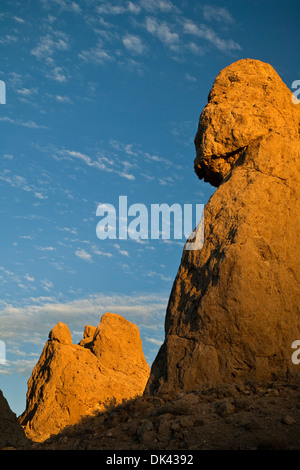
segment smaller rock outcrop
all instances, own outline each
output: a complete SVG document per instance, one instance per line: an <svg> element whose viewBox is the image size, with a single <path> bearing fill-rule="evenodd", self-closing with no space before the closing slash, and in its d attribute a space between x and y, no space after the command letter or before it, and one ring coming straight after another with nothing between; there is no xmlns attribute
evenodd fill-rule
<svg viewBox="0 0 300 470"><path fill-rule="evenodd" d="M7 448L16 448L14 449L27 448L28 442L24 432L18 420L16 415L12 411L8 403L1 390L0 391L0 450Z"/></svg>
<svg viewBox="0 0 300 470"><path fill-rule="evenodd" d="M99 327L85 326L83 338L78 344L73 344L70 331L66 324L60 322L49 332L49 338L28 382L28 387L26 409L20 418L20 422L24 428L27 436L36 441L43 441L52 434L56 434L66 426L78 423L82 417L103 410L110 403L120 403L125 399L129 399L142 394L145 388L149 376L150 370L144 356L140 335L137 326L118 315L111 313L107 313L102 316Z"/></svg>

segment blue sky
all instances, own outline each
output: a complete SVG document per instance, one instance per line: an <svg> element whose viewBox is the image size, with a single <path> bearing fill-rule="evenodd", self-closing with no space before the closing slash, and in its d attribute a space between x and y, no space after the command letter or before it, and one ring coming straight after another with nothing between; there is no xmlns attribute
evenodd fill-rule
<svg viewBox="0 0 300 470"><path fill-rule="evenodd" d="M141 203L148 207L153 203L205 204L214 191L209 185L199 181L193 171L195 153L193 141L200 115L215 77L220 70L240 58L254 58L270 63L290 88L294 80L300 79L298 2L256 0L206 1L135 0L129 1L73 0L38 0L16 1L0 0L0 79L6 83L6 105L0 105L1 145L0 149L1 245L0 276L0 340L6 344L6 364L0 365L0 386L14 412L19 414L24 410L27 381L51 330L58 321L68 323L74 342L80 341L85 324L97 325L105 311L118 313L139 326L147 361L151 364L164 337L164 317L169 294L180 262L184 240L99 240L96 235L96 208L99 203L113 204L117 209L119 196L127 195L128 204Z"/></svg>

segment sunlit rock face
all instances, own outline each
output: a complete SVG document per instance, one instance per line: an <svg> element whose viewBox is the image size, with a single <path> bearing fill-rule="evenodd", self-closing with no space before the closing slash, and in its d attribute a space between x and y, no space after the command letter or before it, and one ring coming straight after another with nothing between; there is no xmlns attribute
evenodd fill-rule
<svg viewBox="0 0 300 470"><path fill-rule="evenodd" d="M196 154L194 165L197 176L218 188L208 202L204 212L205 241L202 249L183 252L180 266L171 292L165 320L165 340L153 364L146 392L151 394L195 389L222 383L283 378L300 373L300 367L292 363L292 343L300 337L299 238L300 214L300 105L293 104L291 92L269 64L247 59L236 62L223 70L217 77L208 98L208 103L201 114L195 142Z"/></svg>
<svg viewBox="0 0 300 470"><path fill-rule="evenodd" d="M209 94L208 101L200 117L198 131L195 138L196 156L194 163L195 170L199 178L209 182L214 186L218 186L235 165L240 155L251 142L272 132L284 134L287 132L297 138L299 134L299 109L292 103L290 91L272 67L268 64L255 60L248 59L239 61L227 67L219 73Z"/></svg>
<svg viewBox="0 0 300 470"><path fill-rule="evenodd" d="M144 356L140 334L137 326L119 315L111 313L107 313L102 316L100 324L96 327L90 326L85 327L83 338L79 344L73 344L70 331L66 324L60 322L50 331L48 340L28 382L28 387L26 409L20 418L20 422L29 438L35 441L44 441L52 434L56 434L67 426L77 424L83 417L105 409L111 403L117 404L127 399L133 398L143 393L148 379L150 370Z"/></svg>

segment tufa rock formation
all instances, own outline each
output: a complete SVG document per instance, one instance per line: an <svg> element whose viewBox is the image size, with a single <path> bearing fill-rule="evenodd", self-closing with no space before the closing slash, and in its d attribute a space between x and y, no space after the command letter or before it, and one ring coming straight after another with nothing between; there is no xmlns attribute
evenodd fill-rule
<svg viewBox="0 0 300 470"><path fill-rule="evenodd" d="M119 403L126 399L132 398L143 393L149 376L150 369L144 357L140 335L137 326L126 320L122 316L106 312L97 328L90 326L85 326L84 337L78 345L72 343L71 334L66 324L60 322L50 331L49 338L28 382L28 387L26 409L19 419L28 437L36 442L46 440L51 434L55 434L68 425L73 425L79 422L82 417L104 409L111 403Z"/></svg>
<svg viewBox="0 0 300 470"><path fill-rule="evenodd" d="M3 395L2 391L0 389L0 450L5 448L26 449L28 444L25 434L15 414L11 410L7 401Z"/></svg>
<svg viewBox="0 0 300 470"><path fill-rule="evenodd" d="M218 74L208 98L208 102L201 115L197 134L195 138L196 156L194 164L197 176L218 188L208 202L204 211L205 242L201 250L183 251L181 263L171 292L165 320L165 340L152 366L146 393L158 394L199 389L217 384L239 383L255 380L284 379L300 372L300 366L292 363L292 342L300 338L300 298L299 237L300 217L300 106L292 103L292 94L272 67L260 61L246 59L232 64Z"/></svg>

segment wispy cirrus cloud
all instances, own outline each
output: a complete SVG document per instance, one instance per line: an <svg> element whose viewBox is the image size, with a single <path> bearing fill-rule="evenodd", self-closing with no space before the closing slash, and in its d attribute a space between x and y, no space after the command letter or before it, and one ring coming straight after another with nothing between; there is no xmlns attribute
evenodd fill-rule
<svg viewBox="0 0 300 470"><path fill-rule="evenodd" d="M145 46L142 41L138 36L130 34L129 34L124 37L122 41L126 49L135 54L141 54L145 52Z"/></svg>
<svg viewBox="0 0 300 470"><path fill-rule="evenodd" d="M146 11L151 12L155 12L160 11L158 12L164 13L179 12L178 7L175 6L171 1L167 0L140 0L141 5Z"/></svg>
<svg viewBox="0 0 300 470"><path fill-rule="evenodd" d="M101 171L109 172L109 173L113 172L126 179L131 181L135 180L135 175L128 173L125 162L123 162L119 159L115 161L112 159L106 157L105 155L99 154L96 160L87 155L81 152L66 149L57 151L57 154L63 158L69 158L81 161L82 162L89 167L94 168ZM123 170L119 167L123 165Z"/></svg>
<svg viewBox="0 0 300 470"><path fill-rule="evenodd" d="M35 88L31 88L31 89L23 87L21 88L16 90L16 93L21 96L24 97L29 97L37 93L37 89Z"/></svg>
<svg viewBox="0 0 300 470"><path fill-rule="evenodd" d="M58 53L63 53L69 50L69 39L67 35L62 31L57 31L50 27L50 32L40 38L39 42L31 50L31 54L39 61L45 64L43 71L48 78L61 83L67 81L69 77L67 76L69 75L64 65L58 65L53 57Z"/></svg>
<svg viewBox="0 0 300 470"><path fill-rule="evenodd" d="M52 32L40 38L40 40L36 46L31 50L31 54L35 56L38 60L47 60L48 58L53 56L56 51L65 51L69 49L68 39L65 33L61 31L52 31Z"/></svg>
<svg viewBox="0 0 300 470"><path fill-rule="evenodd" d="M107 1L101 1L103 2L99 5L98 5L96 9L99 14L114 15L118 15L128 13L135 14L139 14L141 10L141 7L135 3L131 2L132 1L125 2L121 2L117 5Z"/></svg>
<svg viewBox="0 0 300 470"><path fill-rule="evenodd" d="M23 18L16 16L13 17L13 18L17 23L21 24L25 23L25 20Z"/></svg>
<svg viewBox="0 0 300 470"><path fill-rule="evenodd" d="M84 50L79 53L78 52L78 57L85 62L90 63L97 65L101 65L107 62L110 62L115 60L115 59L111 52L110 52L106 49L105 48L103 40L99 37L97 44L91 48L89 49Z"/></svg>
<svg viewBox="0 0 300 470"><path fill-rule="evenodd" d="M30 120L31 121L24 121L20 119L14 119L7 116L2 116L0 119L1 122L5 122L11 124L29 128L34 129L47 129L47 126L42 125L38 124L34 121Z"/></svg>
<svg viewBox="0 0 300 470"><path fill-rule="evenodd" d="M41 199L47 199L48 197L45 193L38 188L36 186L29 183L28 182L25 177L18 175L14 174L9 170L4 170L0 175L0 181L4 182L8 184L12 187L26 192L33 193L36 198Z"/></svg>
<svg viewBox="0 0 300 470"><path fill-rule="evenodd" d="M52 5L58 8L63 11L67 11L79 14L82 12L80 5L76 2L72 0L41 0L42 4L43 4L44 8L48 9Z"/></svg>
<svg viewBox="0 0 300 470"><path fill-rule="evenodd" d="M241 46L237 43L231 39L224 39L220 38L216 32L204 24L198 25L191 20L185 19L183 25L183 29L184 33L204 40L214 46L219 50L223 52L230 52L236 50L241 50Z"/></svg>
<svg viewBox="0 0 300 470"><path fill-rule="evenodd" d="M18 37L14 35L8 34L6 34L6 35L0 38L0 45L6 45L10 44L15 43L18 41Z"/></svg>
<svg viewBox="0 0 300 470"><path fill-rule="evenodd" d="M159 22L156 18L150 17L146 17L146 30L150 33L155 36L166 46L171 47L179 42L180 38L178 33L171 30L171 27L165 22Z"/></svg>
<svg viewBox="0 0 300 470"><path fill-rule="evenodd" d="M75 251L75 255L79 258L85 261L92 262L92 260L93 262L92 255L85 250L80 248Z"/></svg>
<svg viewBox="0 0 300 470"><path fill-rule="evenodd" d="M234 23L234 20L232 16L226 7L221 7L213 5L205 5L201 8L203 8L203 15L206 20L209 21L216 20L214 21L230 24Z"/></svg>

